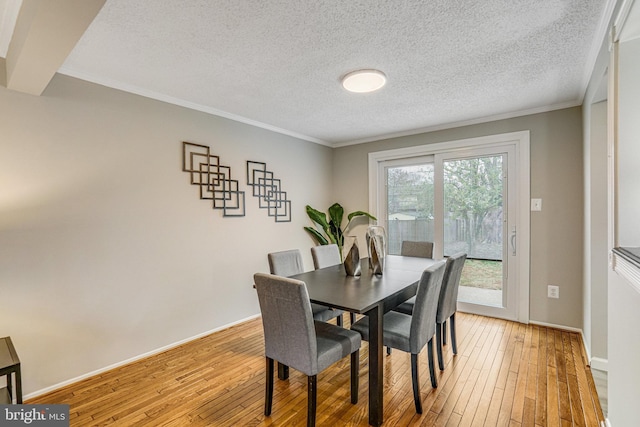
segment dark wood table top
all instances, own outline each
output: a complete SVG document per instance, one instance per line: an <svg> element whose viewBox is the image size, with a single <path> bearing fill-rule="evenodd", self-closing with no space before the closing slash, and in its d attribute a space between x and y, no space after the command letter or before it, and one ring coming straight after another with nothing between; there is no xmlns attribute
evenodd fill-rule
<svg viewBox="0 0 640 427"><path fill-rule="evenodd" d="M357 313L365 313L383 301L385 305L384 312L388 311L416 293L418 282L424 269L438 261L432 259L387 255L385 259L383 275L375 276L369 268L368 259L361 259L361 265L362 275L357 277L347 276L342 265L338 265L295 275L290 277L305 282L312 302L321 304Z"/></svg>

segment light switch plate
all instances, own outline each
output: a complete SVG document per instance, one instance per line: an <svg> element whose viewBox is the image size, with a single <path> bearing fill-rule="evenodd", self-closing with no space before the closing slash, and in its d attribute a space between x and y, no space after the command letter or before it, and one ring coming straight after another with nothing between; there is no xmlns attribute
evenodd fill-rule
<svg viewBox="0 0 640 427"><path fill-rule="evenodd" d="M542 209L542 199L538 199L540 198L536 199L531 199L531 211L541 211Z"/></svg>

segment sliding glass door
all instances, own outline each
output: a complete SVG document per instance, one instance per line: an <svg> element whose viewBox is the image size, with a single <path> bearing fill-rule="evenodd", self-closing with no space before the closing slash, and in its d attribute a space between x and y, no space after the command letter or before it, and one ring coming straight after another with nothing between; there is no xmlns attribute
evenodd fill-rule
<svg viewBox="0 0 640 427"><path fill-rule="evenodd" d="M379 220L386 227L389 241L388 248L390 254L400 254L402 240L424 240L434 242L434 258L442 258L462 252L467 253L467 261L462 275L458 299L460 310L480 314L512 319L517 318L517 285L514 260L516 255L516 213L515 150L508 146L496 146L436 153L436 154L383 161L379 163L379 173L384 181L379 190Z"/></svg>

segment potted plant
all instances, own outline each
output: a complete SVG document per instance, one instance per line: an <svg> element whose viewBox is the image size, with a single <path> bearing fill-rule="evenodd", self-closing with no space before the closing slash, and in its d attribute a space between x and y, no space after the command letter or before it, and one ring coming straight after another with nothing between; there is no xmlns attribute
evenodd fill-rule
<svg viewBox="0 0 640 427"><path fill-rule="evenodd" d="M334 203L328 210L329 217L323 212L317 210L308 205L306 207L306 211L309 217L318 227L304 227L319 245L337 244L342 259L343 255L344 235L352 221L356 217L365 216L376 221L376 217L364 211L357 211L347 214L348 223L343 230L342 225L344 214L344 208L338 203ZM320 233L319 229L323 230Z"/></svg>

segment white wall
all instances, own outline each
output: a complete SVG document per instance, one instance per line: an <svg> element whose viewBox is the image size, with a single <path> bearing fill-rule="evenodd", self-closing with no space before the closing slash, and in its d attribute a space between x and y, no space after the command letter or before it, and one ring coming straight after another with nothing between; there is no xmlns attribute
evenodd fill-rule
<svg viewBox="0 0 640 427"><path fill-rule="evenodd" d="M309 249L314 244L301 227L309 224L304 205L327 206L331 203L332 149L238 123L58 75L40 98L0 88L0 296L0 336L11 335L22 362L24 393L32 394L77 377L258 314L259 310L252 284L253 272L268 272L267 252L300 247L308 270L313 269ZM182 140L210 145L214 154L219 155L246 194L246 217L227 218L198 197L198 188L189 184L189 175L181 170ZM266 162L292 201L293 222L276 224L252 195L245 179L247 159Z"/></svg>
<svg viewBox="0 0 640 427"><path fill-rule="evenodd" d="M640 246L640 228L638 221L640 214L640 101L640 39L622 42L619 47L619 72L618 109L619 113L618 124L617 164L618 170L617 208L618 212L618 246Z"/></svg>
<svg viewBox="0 0 640 427"><path fill-rule="evenodd" d="M618 137L616 142L617 208L617 233L616 238L618 246L640 247L640 228L637 223L640 216L640 88L640 38L619 43L618 72L618 89L616 95L618 106L618 115L617 119ZM615 272L609 272L609 371L608 376L609 406L608 416L613 427L640 426L640 412L637 407L640 400L640 365L637 358L640 353L640 294L630 283ZM625 23L625 28L640 25L640 13L635 13L636 21ZM637 1L634 6L636 12L640 12Z"/></svg>
<svg viewBox="0 0 640 427"><path fill-rule="evenodd" d="M585 134L585 260L584 264L585 278L584 296L585 302L584 324L583 329L586 345L592 360L592 366L602 369L606 369L607 352L607 301L608 247L607 224L608 218L607 179L608 167L607 144L607 100L585 106L585 128L589 128Z"/></svg>
<svg viewBox="0 0 640 427"><path fill-rule="evenodd" d="M611 270L609 274L609 337L608 344L609 348L608 365L608 417L613 427L635 427L640 425L640 412L637 407L640 397L640 364L637 357L640 353L640 333L637 328L640 323L640 295L627 280Z"/></svg>

